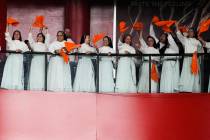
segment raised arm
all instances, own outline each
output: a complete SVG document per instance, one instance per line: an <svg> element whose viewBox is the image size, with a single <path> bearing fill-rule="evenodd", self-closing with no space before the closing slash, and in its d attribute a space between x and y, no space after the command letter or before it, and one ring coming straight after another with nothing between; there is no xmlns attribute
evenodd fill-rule
<svg viewBox="0 0 210 140"><path fill-rule="evenodd" d="M184 47L186 38L187 37L183 36L183 35L179 29L178 27L178 23L176 23L176 33L177 37Z"/></svg>
<svg viewBox="0 0 210 140"><path fill-rule="evenodd" d="M150 29L149 34L151 36L155 39L156 42L159 42L159 39L156 37L154 29L152 22L150 25Z"/></svg>
<svg viewBox="0 0 210 140"><path fill-rule="evenodd" d="M5 35L5 39L8 44L12 42L12 39L9 32L9 25L7 25Z"/></svg>
<svg viewBox="0 0 210 140"><path fill-rule="evenodd" d="M143 32L141 30L140 35L140 36L139 40L141 45L140 49L141 53L145 47L146 49L148 47L144 39L143 38Z"/></svg>
<svg viewBox="0 0 210 140"><path fill-rule="evenodd" d="M45 40L45 43L48 47L50 44L50 34L48 33L47 32Z"/></svg>
<svg viewBox="0 0 210 140"><path fill-rule="evenodd" d="M118 41L118 49L120 49L123 44L122 40L123 40L124 33L121 33L121 34Z"/></svg>
<svg viewBox="0 0 210 140"><path fill-rule="evenodd" d="M30 45L34 44L35 42L33 38L33 36L31 32L29 32L28 36L28 40Z"/></svg>
<svg viewBox="0 0 210 140"><path fill-rule="evenodd" d="M171 48L177 52L179 52L179 50L178 46L174 40L174 39L171 34L168 34L168 41L170 45L170 49Z"/></svg>

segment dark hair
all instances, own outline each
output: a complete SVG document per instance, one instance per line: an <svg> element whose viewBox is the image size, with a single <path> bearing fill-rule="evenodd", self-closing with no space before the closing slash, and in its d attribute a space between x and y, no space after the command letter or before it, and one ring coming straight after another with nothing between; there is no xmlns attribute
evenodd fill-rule
<svg viewBox="0 0 210 140"><path fill-rule="evenodd" d="M70 28L66 28L64 29L65 37L66 42L68 38L71 38L71 32L68 37L67 35L66 32L67 29L70 30Z"/></svg>
<svg viewBox="0 0 210 140"><path fill-rule="evenodd" d="M197 32L195 28L192 27L188 29L191 30L194 32L194 38L196 38L197 40L198 36Z"/></svg>
<svg viewBox="0 0 210 140"><path fill-rule="evenodd" d="M108 43L109 47L113 48L113 46L111 38L109 36L105 36L103 39L103 41L106 37L108 39L109 45Z"/></svg>
<svg viewBox="0 0 210 140"><path fill-rule="evenodd" d="M58 31L57 33L57 37L59 33L63 33L62 34L64 37L64 41L66 39L65 34L65 32L63 31Z"/></svg>
<svg viewBox="0 0 210 140"><path fill-rule="evenodd" d="M169 48L168 35L167 33L162 33L161 36L164 35L165 35L166 39L164 43L164 46L167 48ZM159 42L160 42L160 41L159 40ZM156 46L157 48L157 45Z"/></svg>
<svg viewBox="0 0 210 140"><path fill-rule="evenodd" d="M22 41L22 39L21 32L19 30L15 30L13 33L12 40L15 40L14 36L16 32L19 33L20 37L19 40Z"/></svg>
<svg viewBox="0 0 210 140"><path fill-rule="evenodd" d="M83 34L81 38L80 43L81 44L85 43L85 40L87 36L91 36L88 34Z"/></svg>
<svg viewBox="0 0 210 140"><path fill-rule="evenodd" d="M153 47L156 48L157 48L157 44L154 38L155 37L149 36L147 37L147 41L150 37L154 42Z"/></svg>
<svg viewBox="0 0 210 140"><path fill-rule="evenodd" d="M37 37L40 35L41 35L43 39L42 43L45 43L45 35L43 33L39 33L38 32Z"/></svg>
<svg viewBox="0 0 210 140"><path fill-rule="evenodd" d="M132 41L132 36L130 34L126 34L123 36L122 43L125 43L125 39L128 37L130 37ZM132 46L132 42L131 40L131 44L128 44Z"/></svg>

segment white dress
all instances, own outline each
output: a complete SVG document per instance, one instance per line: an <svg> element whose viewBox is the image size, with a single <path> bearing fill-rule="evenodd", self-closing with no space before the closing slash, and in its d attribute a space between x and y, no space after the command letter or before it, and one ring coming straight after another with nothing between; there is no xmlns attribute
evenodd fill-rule
<svg viewBox="0 0 210 140"><path fill-rule="evenodd" d="M162 71L161 75L160 86L160 92L165 93L173 93L178 91L179 89L178 85L179 83L179 76L180 72L179 67L179 63L178 56L164 56L163 59ZM179 52L179 51L178 47L173 38L170 34L168 34L169 48L166 49L165 54L178 54Z"/></svg>
<svg viewBox="0 0 210 140"><path fill-rule="evenodd" d="M72 91L71 76L70 72L70 68L69 64L66 64L61 56L55 55L57 56L51 56L49 63L48 69L47 82L47 87L48 91L62 92L62 91L66 92L70 92ZM57 51L65 46L65 41L60 42L58 41L54 41L49 47L49 52L54 53L56 49Z"/></svg>
<svg viewBox="0 0 210 140"><path fill-rule="evenodd" d="M183 64L181 75L179 83L179 90L182 92L200 92L201 89L200 84L200 80L199 75L201 74L194 75L191 73L191 69L192 57L187 57L187 55L184 59ZM177 31L177 36L180 41L183 45L184 47L185 53L193 53L198 50L199 45L201 46L200 42L197 39L193 38L188 38L182 35L180 31Z"/></svg>
<svg viewBox="0 0 210 140"><path fill-rule="evenodd" d="M77 67L76 76L74 82L73 88L75 92L96 92L95 80L95 76L94 67L91 58L91 56L83 56L79 59ZM92 47L87 44L83 43L77 52L82 53L92 52L92 53L96 52L95 48Z"/></svg>
<svg viewBox="0 0 210 140"><path fill-rule="evenodd" d="M134 61L134 58L130 57L125 57L123 56L119 58L117 70L116 83L115 92L124 93L135 93L137 92L136 85L136 69ZM121 54L125 54L127 50L130 54L134 54L136 53L135 49L131 46L127 44L123 43L122 42L121 46L118 46L120 55Z"/></svg>
<svg viewBox="0 0 210 140"><path fill-rule="evenodd" d="M149 93L149 78L150 80L149 75L149 58L150 57L146 56L142 59L144 59L143 63L139 70L139 79L138 88L138 92L145 93ZM153 47L148 47L144 40L144 39L141 38L140 40L142 47L141 46L140 51L144 54L159 54L159 51ZM151 92L153 93L157 93L158 89L158 82L155 81L151 79ZM151 57L151 60L158 62L159 60L159 56L155 56ZM158 73L158 70L156 66L156 70ZM151 62L151 66L152 68L152 64Z"/></svg>
<svg viewBox="0 0 210 140"><path fill-rule="evenodd" d="M47 68L47 66L45 64L45 55L41 54L34 54L32 59L31 64L29 76L28 89L31 90L40 90L40 91L45 89L45 68ZM49 34L46 34L45 43L40 42L36 42L33 40L32 33L29 33L28 39L31 47L32 48L34 52L47 52L48 50L49 42L49 38L50 38Z"/></svg>
<svg viewBox="0 0 210 140"><path fill-rule="evenodd" d="M100 56L99 69L99 92L108 92L112 93L114 92L115 82L114 84L113 69L113 58L109 56L102 56L101 58ZM106 54L110 53L114 53L114 50L108 46L104 46L99 48L99 53L104 53Z"/></svg>
<svg viewBox="0 0 210 140"><path fill-rule="evenodd" d="M10 54L7 58L4 68L4 70L1 84L1 88L11 89L22 90L24 89L24 78L23 61L23 54ZM7 33L5 33L5 38L7 42L7 50L15 51L18 49L19 49L23 52L29 51L27 46L24 42L17 40L12 40L10 35L7 31Z"/></svg>

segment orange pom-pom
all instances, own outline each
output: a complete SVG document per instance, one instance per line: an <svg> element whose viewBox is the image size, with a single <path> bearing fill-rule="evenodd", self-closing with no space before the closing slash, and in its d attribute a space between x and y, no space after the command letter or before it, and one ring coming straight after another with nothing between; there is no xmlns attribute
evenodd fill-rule
<svg viewBox="0 0 210 140"><path fill-rule="evenodd" d="M93 44L96 45L96 43L101 40L102 40L105 35L104 33L100 33L93 36Z"/></svg>
<svg viewBox="0 0 210 140"><path fill-rule="evenodd" d="M139 31L143 29L143 23L138 21L133 24L133 29Z"/></svg>
<svg viewBox="0 0 210 140"><path fill-rule="evenodd" d="M126 28L126 22L124 21L120 21L119 26L120 33L124 33L128 28L127 26Z"/></svg>
<svg viewBox="0 0 210 140"><path fill-rule="evenodd" d="M9 17L7 20L7 24L14 26L17 26L19 23L17 20L12 17Z"/></svg>
<svg viewBox="0 0 210 140"><path fill-rule="evenodd" d="M36 16L36 18L32 26L34 27L41 28L46 27L44 24L44 16Z"/></svg>
<svg viewBox="0 0 210 140"><path fill-rule="evenodd" d="M75 49L81 47L81 45L80 44L76 44L71 42L65 42L65 47L68 52L70 52Z"/></svg>

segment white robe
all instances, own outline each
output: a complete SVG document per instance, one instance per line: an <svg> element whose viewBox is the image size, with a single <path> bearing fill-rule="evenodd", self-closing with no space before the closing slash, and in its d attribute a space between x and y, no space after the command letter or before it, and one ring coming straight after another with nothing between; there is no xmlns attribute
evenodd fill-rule
<svg viewBox="0 0 210 140"><path fill-rule="evenodd" d="M183 63L183 65L180 79L179 86L179 90L182 92L200 92L201 88L200 85L200 81L199 74L195 75L194 76L191 72L191 69L192 57L185 57ZM197 39L193 38L188 38L182 35L180 31L177 31L177 36L181 43L182 43L184 47L185 53L195 53L193 52L198 51L198 46L201 45L199 41Z"/></svg>
<svg viewBox="0 0 210 140"><path fill-rule="evenodd" d="M79 60L78 62L76 74L73 86L74 91L77 92L96 92L95 80L95 76L94 67L91 58L91 56L82 56ZM92 47L87 44L83 43L79 49L78 52L81 53L85 53L90 52L94 53L96 52L95 48Z"/></svg>
<svg viewBox="0 0 210 140"><path fill-rule="evenodd" d="M138 88L138 92L145 93L149 93L149 57L146 56L142 59L144 59L143 63L139 70L139 77ZM143 38L140 39L140 40L142 47L141 46L140 51L144 54L159 54L159 51L153 47L148 47L148 46L145 42ZM157 93L158 89L158 82L155 81L151 79L151 92L153 93ZM159 56L153 56L152 55L151 60L155 61L159 61ZM156 70L158 73L158 70L156 66ZM152 67L152 62L151 65Z"/></svg>
<svg viewBox="0 0 210 140"><path fill-rule="evenodd" d="M48 91L62 92L62 91L66 92L70 92L72 91L71 78L69 63L67 64L66 64L61 56L51 56L49 63L47 79L47 87ZM54 53L56 49L57 51L65 46L65 41L60 42L58 41L54 41L49 47L49 52Z"/></svg>
<svg viewBox="0 0 210 140"><path fill-rule="evenodd" d="M163 58L163 62L161 75L160 86L160 92L165 93L173 93L178 91L179 89L178 85L179 81L179 76L180 72L179 67L179 59L178 61L179 56L164 56ZM169 48L166 49L165 54L178 54L179 52L179 51L178 47L173 38L170 34L168 34Z"/></svg>
<svg viewBox="0 0 210 140"><path fill-rule="evenodd" d="M24 78L23 61L23 54L10 54L7 58L4 68L4 70L1 84L1 88L11 89L22 90L24 89ZM24 42L17 40L12 40L10 35L7 31L7 33L5 33L5 37L7 44L7 50L15 51L18 49L19 49L23 52L29 51L27 46Z"/></svg>
<svg viewBox="0 0 210 140"><path fill-rule="evenodd" d="M123 57L123 56L119 58L117 72L116 83L115 92L124 93L135 93L137 92L136 85L136 69L134 61L134 58L130 57ZM123 43L122 42L121 46L118 46L120 55L121 54L125 54L127 50L130 54L134 54L136 53L135 49L131 46L127 44Z"/></svg>
<svg viewBox="0 0 210 140"><path fill-rule="evenodd" d="M114 84L113 69L113 65L112 61L114 61L112 57L108 56L102 56L100 57L99 68L99 92L108 92L112 93L114 92L115 82ZM111 48L107 46L104 46L99 48L99 53L103 53L107 54L110 53L114 53L114 50Z"/></svg>
<svg viewBox="0 0 210 140"><path fill-rule="evenodd" d="M45 55L41 54L34 54L32 59L31 64L29 76L28 89L31 90L40 90L40 91L45 89L45 69L47 69L47 66L45 64ZM49 34L46 34L45 43L40 42L36 42L33 40L32 33L29 33L28 38L30 45L32 48L34 52L47 52L49 44L50 36Z"/></svg>

